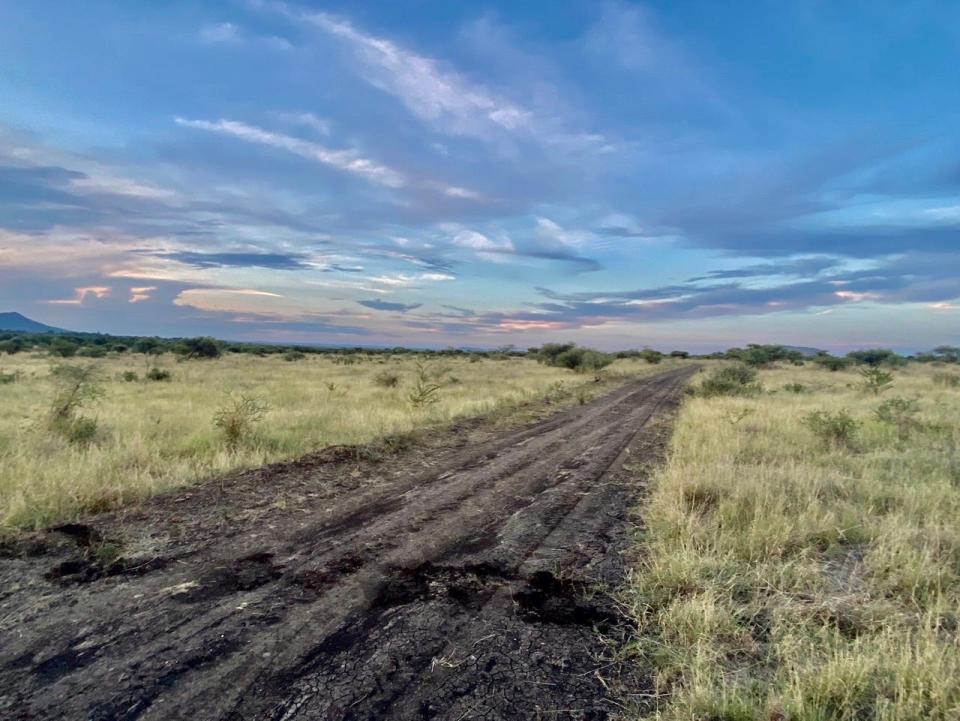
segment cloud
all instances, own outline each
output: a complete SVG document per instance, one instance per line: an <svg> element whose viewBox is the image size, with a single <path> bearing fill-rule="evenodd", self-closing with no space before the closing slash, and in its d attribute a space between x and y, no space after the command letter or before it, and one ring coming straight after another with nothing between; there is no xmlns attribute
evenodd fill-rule
<svg viewBox="0 0 960 721"><path fill-rule="evenodd" d="M45 301L49 304L56 305L82 305L85 300L89 297L91 298L102 299L110 295L111 291L111 287L102 286L76 287L74 297L70 299L58 299Z"/></svg>
<svg viewBox="0 0 960 721"><path fill-rule="evenodd" d="M150 299L152 292L157 291L157 286L144 286L140 287L130 287L130 294L129 303L136 303L145 301Z"/></svg>
<svg viewBox="0 0 960 721"><path fill-rule="evenodd" d="M228 252L206 253L194 251L178 250L180 251L145 251L146 254L169 259L198 268L243 267L254 267L267 268L275 270L301 270L314 268L312 264L307 261L308 256L298 253L238 252Z"/></svg>
<svg viewBox="0 0 960 721"><path fill-rule="evenodd" d="M398 188L407 185L408 181L402 173L363 157L353 150L332 150L316 143L279 133L269 131L234 120L220 120L216 121L194 120L177 117L174 122L182 126L227 135L249 142L277 148L350 174L356 175L374 183L392 188Z"/></svg>
<svg viewBox="0 0 960 721"><path fill-rule="evenodd" d="M283 112L275 114L278 119L292 125L297 125L309 128L324 137L330 136L332 132L332 125L329 120L322 118L311 112L302 112L292 113Z"/></svg>
<svg viewBox="0 0 960 721"><path fill-rule="evenodd" d="M533 232L521 240L515 240L502 231L487 234L474 230L454 227L451 241L453 246L473 251L477 258L496 264L505 264L518 257L564 262L572 264L582 271L591 271L600 269L600 264L595 260L581 255L577 249L571 247L571 242L585 242L587 238L592 237L588 233L568 232L552 221L542 218L538 218Z"/></svg>
<svg viewBox="0 0 960 721"><path fill-rule="evenodd" d="M246 32L234 23L228 22L222 22L203 26L197 36L202 43L216 45L216 44L237 45L247 42L255 42L279 50L289 50L294 47L287 39L274 35L267 36L255 35Z"/></svg>
<svg viewBox="0 0 960 721"><path fill-rule="evenodd" d="M432 180L417 180L400 171L362 156L355 150L331 149L317 143L292 136L267 130L238 121L222 119L217 121L193 120L177 117L174 121L181 126L229 136L252 143L276 148L349 174L355 175L371 183L393 189L409 188L429 190L454 199L477 201L482 200L482 195L469 189Z"/></svg>
<svg viewBox="0 0 960 721"><path fill-rule="evenodd" d="M209 43L217 43L230 42L239 40L240 34L240 30L238 26L229 22L223 22L217 24L209 25L202 28L199 34L201 41Z"/></svg>
<svg viewBox="0 0 960 721"><path fill-rule="evenodd" d="M473 83L453 69L443 68L437 60L408 50L389 40L359 31L349 22L321 12L306 12L292 15L296 19L307 22L344 41L353 52L367 81L376 87L396 97L416 116L453 135L487 137L492 131L511 132L528 129L532 121L532 112L505 99L479 84Z"/></svg>
<svg viewBox="0 0 960 721"><path fill-rule="evenodd" d="M377 299L372 299L368 300L360 300L356 302L361 305L375 310L394 311L402 313L406 313L422 306L422 304L407 304L396 302L390 302Z"/></svg>

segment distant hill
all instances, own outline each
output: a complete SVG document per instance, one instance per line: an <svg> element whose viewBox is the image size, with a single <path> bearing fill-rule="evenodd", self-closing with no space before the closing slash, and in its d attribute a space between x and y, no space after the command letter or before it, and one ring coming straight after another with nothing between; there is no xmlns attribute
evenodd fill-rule
<svg viewBox="0 0 960 721"><path fill-rule="evenodd" d="M64 330L41 323L28 318L17 312L0 312L0 331L19 331L35 333L58 333L65 332Z"/></svg>

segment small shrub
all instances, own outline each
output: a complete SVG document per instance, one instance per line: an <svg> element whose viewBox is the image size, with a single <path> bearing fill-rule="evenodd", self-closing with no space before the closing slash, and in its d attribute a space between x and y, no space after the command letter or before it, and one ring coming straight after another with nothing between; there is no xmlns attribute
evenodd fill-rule
<svg viewBox="0 0 960 721"><path fill-rule="evenodd" d="M64 438L71 444L86 446L95 441L99 431L98 420L80 414L81 410L98 399L103 394L102 377L99 369L94 365L61 364L52 369L51 374L55 387L55 392L48 414L48 426L50 430Z"/></svg>
<svg viewBox="0 0 960 721"><path fill-rule="evenodd" d="M401 379L399 373L384 370L378 373L372 378L375 385L386 388L394 388L399 386Z"/></svg>
<svg viewBox="0 0 960 721"><path fill-rule="evenodd" d="M55 387L55 394L50 407L49 416L51 425L56 426L74 421L80 409L99 398L103 393L100 370L94 365L61 364L54 367L51 372Z"/></svg>
<svg viewBox="0 0 960 721"><path fill-rule="evenodd" d="M960 387L960 375L949 373L938 373L933 376L933 384L947 388L956 388Z"/></svg>
<svg viewBox="0 0 960 721"><path fill-rule="evenodd" d="M759 387L755 382L757 374L757 370L742 364L721 367L713 370L707 378L703 380L699 386L691 389L687 392L707 398L719 396L734 396L749 395L758 391Z"/></svg>
<svg viewBox="0 0 960 721"><path fill-rule="evenodd" d="M306 356L303 352L294 350L284 353L283 358L285 361L292 362L303 360Z"/></svg>
<svg viewBox="0 0 960 721"><path fill-rule="evenodd" d="M168 382L172 380L172 374L169 370L153 367L146 374L146 379L157 382Z"/></svg>
<svg viewBox="0 0 960 721"><path fill-rule="evenodd" d="M848 446L853 442L860 425L859 421L855 419L845 410L833 412L821 410L806 414L803 419L803 424L819 439L835 447Z"/></svg>
<svg viewBox="0 0 960 721"><path fill-rule="evenodd" d="M800 394L806 393L808 389L804 384L796 382L784 384L782 390L789 393Z"/></svg>
<svg viewBox="0 0 960 721"><path fill-rule="evenodd" d="M69 422L61 425L59 429L61 433L71 444L81 446L87 446L91 444L96 440L99 433L99 422L94 418L82 416L78 416Z"/></svg>
<svg viewBox="0 0 960 721"><path fill-rule="evenodd" d="M861 378L860 387L863 390L877 395L891 388L893 384L894 377L893 373L876 366L871 366L861 370L860 373Z"/></svg>
<svg viewBox="0 0 960 721"><path fill-rule="evenodd" d="M229 396L226 403L217 410L213 417L213 425L221 430L228 448L235 449L250 437L255 424L263 420L264 415L270 408L261 398L241 395L239 397Z"/></svg>
<svg viewBox="0 0 960 721"><path fill-rule="evenodd" d="M442 388L442 382L436 379L436 376L428 364L418 361L416 373L413 387L408 395L408 399L414 408L420 408L437 403L439 399L436 394Z"/></svg>
<svg viewBox="0 0 960 721"><path fill-rule="evenodd" d="M0 370L0 385L4 385L11 384L18 380L19 375L16 372L12 373L7 373Z"/></svg>
<svg viewBox="0 0 960 721"><path fill-rule="evenodd" d="M916 417L919 411L919 405L915 399L897 398L888 398L876 410L874 414L876 419L881 422L895 427L900 438L904 439L920 426L920 422Z"/></svg>
<svg viewBox="0 0 960 721"><path fill-rule="evenodd" d="M139 375L134 371L129 370L125 371L121 374L121 379L125 382L135 382L139 380Z"/></svg>

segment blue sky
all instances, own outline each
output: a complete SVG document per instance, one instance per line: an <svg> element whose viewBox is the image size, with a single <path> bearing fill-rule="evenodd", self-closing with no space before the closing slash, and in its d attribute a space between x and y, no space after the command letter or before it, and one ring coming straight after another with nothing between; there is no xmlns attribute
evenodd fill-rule
<svg viewBox="0 0 960 721"><path fill-rule="evenodd" d="M569 339L610 349L643 346L704 350L751 342L785 342L840 350L877 344L912 350L960 340L960 82L960 4L933 2L488 2L275 2L271 0L68 2L0 3L0 308L77 330L323 343L493 346Z"/></svg>

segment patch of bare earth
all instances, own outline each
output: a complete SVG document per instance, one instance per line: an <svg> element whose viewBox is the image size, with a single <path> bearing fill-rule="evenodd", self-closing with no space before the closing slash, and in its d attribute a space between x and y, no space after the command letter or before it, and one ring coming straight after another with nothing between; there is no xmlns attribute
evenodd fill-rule
<svg viewBox="0 0 960 721"><path fill-rule="evenodd" d="M0 717L16 719L555 719L605 719L617 716L616 692L628 692L643 680L621 675L606 653L601 633L614 639L626 631L624 619L599 587L615 585L622 579L628 511L641 484L623 469L660 461L668 424L690 370L680 370L625 385L609 395L520 430L502 431L483 421L470 421L378 461L335 449L300 461L268 467L6 544L0 559Z"/></svg>

